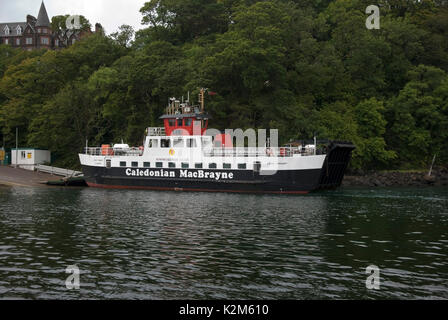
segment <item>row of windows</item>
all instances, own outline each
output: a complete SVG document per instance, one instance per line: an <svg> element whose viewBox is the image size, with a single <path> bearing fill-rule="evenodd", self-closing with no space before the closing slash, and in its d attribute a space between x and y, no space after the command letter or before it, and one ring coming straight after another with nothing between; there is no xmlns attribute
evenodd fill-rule
<svg viewBox="0 0 448 320"><path fill-rule="evenodd" d="M176 125L176 120L177 122L177 126L191 126L192 122L192 119L190 118L186 118L184 119L169 119L168 121L168 125L172 127Z"/></svg>
<svg viewBox="0 0 448 320"><path fill-rule="evenodd" d="M44 37L42 38L41 39L41 44L45 45L49 45L50 43L50 42L49 38ZM33 38L25 38L25 44L28 45L32 45L33 43ZM21 39L19 38L17 38L15 42L15 45L21 45ZM10 39L6 38L4 40L4 44L10 44ZM55 39L55 41L54 43L57 48L59 45L59 40ZM73 45L76 41L76 39L72 39L72 43Z"/></svg>
<svg viewBox="0 0 448 320"><path fill-rule="evenodd" d="M41 44L48 45L49 45L49 38L41 38ZM33 44L33 38L25 38L25 42L28 46L29 45ZM15 39L15 45L21 45L21 40L22 39L19 38ZM4 41L4 44L10 44L10 39L6 38ZM58 40L55 40L55 45L58 46L59 44Z"/></svg>
<svg viewBox="0 0 448 320"><path fill-rule="evenodd" d="M16 26L18 27L14 30L16 30L16 34L19 35L23 32L21 31L23 31L21 26ZM4 29L5 36L6 35L10 35L10 30L8 26L7 25Z"/></svg>
<svg viewBox="0 0 448 320"><path fill-rule="evenodd" d="M160 139L160 147L163 148L168 148L175 147L182 148L186 146L188 148L196 148L197 144L196 139L192 138L182 139L184 138L174 138L173 140L169 139ZM159 146L159 140L157 139L151 139L150 138L148 147L151 148L158 148ZM185 140L185 144L184 146L184 142Z"/></svg>
<svg viewBox="0 0 448 320"><path fill-rule="evenodd" d="M232 168L232 164L228 163L223 163L223 169L230 169ZM198 169L202 169L203 167L203 163L195 163L194 168ZM208 166L209 169L217 169L217 164L215 163L210 163ZM171 168L177 168L176 163L172 162L168 162L168 167ZM238 164L238 169L246 169L247 167L245 163L242 163ZM163 168L163 162L156 162L155 165L156 168ZM181 168L186 169L190 168L189 167L189 163L181 163ZM120 161L120 167L127 167L127 162L125 161ZM147 168L151 167L149 162L143 162L143 168ZM139 166L138 162L131 162L131 167L139 167Z"/></svg>
<svg viewBox="0 0 448 320"><path fill-rule="evenodd" d="M16 35L21 35L23 31L22 27L20 26L16 26L18 27L14 29L16 30ZM47 34L48 33L48 29L44 28L44 29L39 28L37 31L39 33ZM7 25L4 29L5 36L6 35L10 35L10 30L8 26Z"/></svg>

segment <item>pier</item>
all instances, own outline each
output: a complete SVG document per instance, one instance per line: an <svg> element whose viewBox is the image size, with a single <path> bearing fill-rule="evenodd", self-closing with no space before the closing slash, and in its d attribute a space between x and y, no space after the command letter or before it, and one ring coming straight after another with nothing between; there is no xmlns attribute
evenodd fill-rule
<svg viewBox="0 0 448 320"><path fill-rule="evenodd" d="M41 171L36 171L28 170L20 168L16 168L8 166L0 166L0 185L15 186L40 187L44 187L52 185L70 185L65 183L67 178L62 176L43 172Z"/></svg>

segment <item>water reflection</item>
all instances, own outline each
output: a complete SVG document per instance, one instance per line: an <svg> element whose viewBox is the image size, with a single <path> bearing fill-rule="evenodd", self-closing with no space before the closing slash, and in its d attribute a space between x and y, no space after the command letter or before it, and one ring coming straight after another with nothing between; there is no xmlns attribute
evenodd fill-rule
<svg viewBox="0 0 448 320"><path fill-rule="evenodd" d="M182 298L199 299L264 299L437 297L448 298L446 251L448 244L444 231L448 225L448 193L444 189L382 190L355 189L301 196L275 196L104 190L86 188L82 189L0 188L0 298L97 298L164 299ZM382 270L382 290L375 292L365 289L365 267L376 263ZM65 267L76 263L81 270L81 290L73 291L65 289Z"/></svg>

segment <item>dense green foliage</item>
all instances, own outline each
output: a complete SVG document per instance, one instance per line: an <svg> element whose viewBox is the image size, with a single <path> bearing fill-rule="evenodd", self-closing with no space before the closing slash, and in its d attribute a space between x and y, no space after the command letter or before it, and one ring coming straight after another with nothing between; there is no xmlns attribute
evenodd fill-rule
<svg viewBox="0 0 448 320"><path fill-rule="evenodd" d="M145 127L161 125L159 119L169 97L186 95L187 90L195 98L199 87L206 87L218 93L206 99L207 108L214 118L211 125L215 128L278 128L282 141L310 138L315 134L321 139L351 140L357 145L351 167L368 169L425 167L436 153L439 163L448 163L448 10L446 1L381 1L381 29L368 30L364 24L368 15L364 12L371 1L357 0L273 0L269 1L241 0L150 0L141 10L146 28L137 32L133 38L133 30L125 25L109 37L99 34L92 35L65 50L27 52L0 45L0 125L6 146L14 146L16 126L20 132L20 144L51 149L58 165L77 166L77 152L82 150L87 138L90 145L118 142L122 139L131 144L141 144Z"/></svg>

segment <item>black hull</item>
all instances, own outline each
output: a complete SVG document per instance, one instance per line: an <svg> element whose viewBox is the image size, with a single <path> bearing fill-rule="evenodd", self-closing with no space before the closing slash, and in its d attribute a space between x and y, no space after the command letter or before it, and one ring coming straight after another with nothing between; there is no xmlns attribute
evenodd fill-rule
<svg viewBox="0 0 448 320"><path fill-rule="evenodd" d="M153 168L111 168L88 166L83 166L85 180L90 187L162 190L189 191L230 192L267 193L301 194L320 189L334 189L341 185L345 172L351 157L351 153L354 148L353 144L345 142L331 142L328 146L326 156L323 167L319 169L295 170L280 170L272 175L263 175L251 170L227 170L205 169L181 169L169 168L165 169ZM232 179L212 179L206 178L211 172L232 175ZM129 171L134 171L136 175L128 175ZM193 176L186 177L186 170ZM161 175L156 177L155 173Z"/></svg>
<svg viewBox="0 0 448 320"><path fill-rule="evenodd" d="M233 179L220 180L210 179L180 178L180 171L183 169L162 169L166 172L173 172L176 177L155 177L125 176L126 169L144 171L148 169L142 168L111 168L83 166L83 170L87 184L92 187L142 189L161 190L190 191L233 192L264 193L305 193L317 189L320 175L322 169L289 171L279 171L273 175L261 175L250 170L232 170L188 169L190 173L209 172L224 172L233 174ZM160 172L160 169L155 169L151 168L150 170Z"/></svg>

